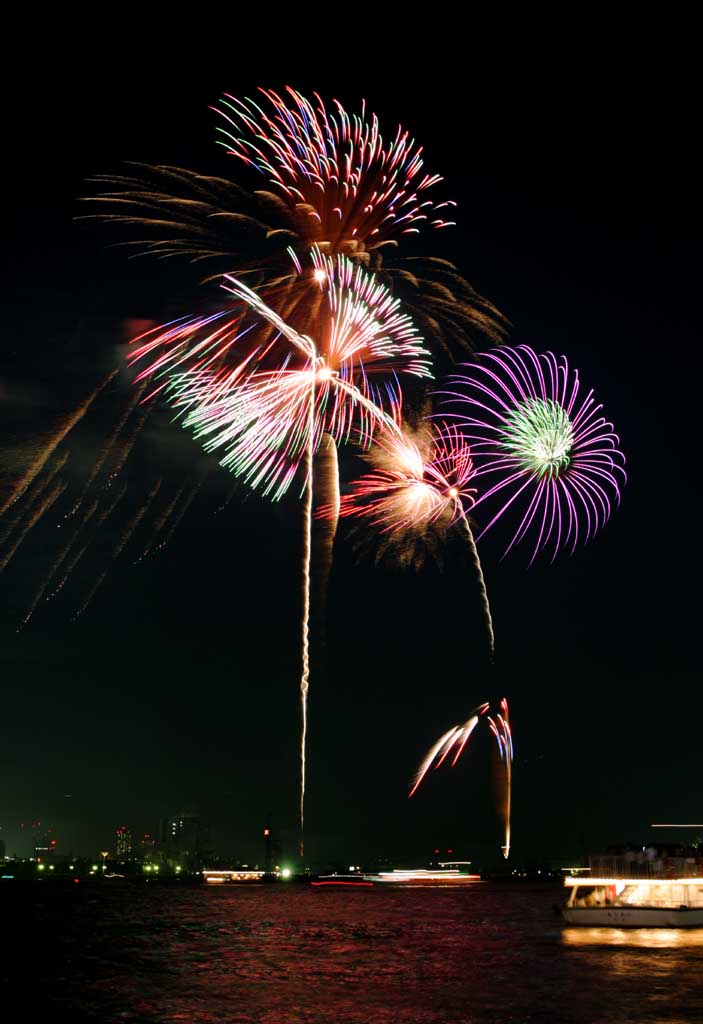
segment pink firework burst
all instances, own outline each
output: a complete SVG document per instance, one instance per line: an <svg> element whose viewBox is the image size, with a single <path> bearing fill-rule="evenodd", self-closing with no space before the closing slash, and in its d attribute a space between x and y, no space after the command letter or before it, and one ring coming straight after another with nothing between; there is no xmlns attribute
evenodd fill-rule
<svg viewBox="0 0 703 1024"><path fill-rule="evenodd" d="M521 516L506 552L533 533L534 541L530 565L539 552L551 546L553 559L562 546L574 551L580 539L589 540L611 515L613 504L620 503L620 485L625 481L624 456L612 424L606 420L591 390L584 395L577 370L571 370L565 357L558 358L550 352L539 354L525 345L483 354L481 363L465 365L451 380L451 390L443 392L456 412L453 417L472 448L477 468L476 478L485 483L475 505L497 501L500 506L479 535L478 539L514 506Z"/></svg>

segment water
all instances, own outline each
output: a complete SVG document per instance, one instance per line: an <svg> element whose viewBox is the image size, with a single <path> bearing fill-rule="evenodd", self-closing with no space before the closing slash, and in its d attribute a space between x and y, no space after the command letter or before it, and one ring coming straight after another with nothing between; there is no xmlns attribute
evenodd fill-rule
<svg viewBox="0 0 703 1024"><path fill-rule="evenodd" d="M447 887L319 890L297 885L221 887L14 886L2 892L4 938L8 947L0 971L29 1018L71 1022L191 1024L549 1024L650 1024L681 1024L703 1019L703 931L564 929L551 910L559 889L478 883L461 889Z"/></svg>

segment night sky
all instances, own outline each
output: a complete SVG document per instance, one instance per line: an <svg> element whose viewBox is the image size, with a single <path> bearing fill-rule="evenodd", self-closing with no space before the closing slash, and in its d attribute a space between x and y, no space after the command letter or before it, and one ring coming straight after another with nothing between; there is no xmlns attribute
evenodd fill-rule
<svg viewBox="0 0 703 1024"><path fill-rule="evenodd" d="M461 544L449 543L443 571L431 566L415 574L357 558L349 528L341 524L330 591L326 668L311 680L307 822L309 857L422 856L437 847L494 857L499 845L488 735L478 736L455 769L437 772L409 803L407 782L428 745L480 701L509 696L516 745L513 830L515 854L571 857L609 842L643 838L651 821L699 820L701 694L698 657L700 173L695 105L684 58L667 76L646 58L603 53L545 64L440 61L411 75L404 60L368 76L330 59L301 73L300 61L243 58L142 69L139 60L75 53L42 61L16 96L4 219L11 229L3 250L6 293L1 363L2 457L11 478L22 471L39 439L117 364L129 319L157 319L199 301L195 271L185 263L128 260L107 227L75 222L90 174L119 171L123 160L175 163L261 185L213 142L215 117L207 108L225 91L250 95L259 83L337 97L353 110L363 94L390 134L400 120L425 146L426 166L446 177L445 193L458 201L458 228L420 236L412 251L447 257L510 318L510 340L565 353L602 400L627 452L629 480L619 512L589 546L528 570L526 547L503 561L499 531L480 546L497 629L497 664L488 665L477 596ZM160 476L165 493L203 473L204 484L170 547L134 566L138 544L115 566L84 616L70 621L86 590L107 564L109 546L87 552L73 581L18 634L17 628L56 548L57 516L38 525L0 578L2 617L2 715L0 719L0 824L9 852L30 852L19 825L40 818L53 824L64 847L98 850L120 823L152 832L161 816L194 807L213 824L221 851L253 857L267 812L294 853L297 803L300 509L294 494L277 506L241 488L219 513L233 480L165 415L149 423L130 470L137 489ZM79 489L112 413L107 399L71 442L66 477ZM343 453L342 478L352 478L359 464ZM127 394L126 374L109 393Z"/></svg>

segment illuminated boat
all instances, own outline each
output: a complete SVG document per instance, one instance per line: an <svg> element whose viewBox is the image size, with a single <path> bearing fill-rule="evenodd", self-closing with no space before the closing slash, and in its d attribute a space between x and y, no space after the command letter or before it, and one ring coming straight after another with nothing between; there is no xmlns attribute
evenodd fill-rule
<svg viewBox="0 0 703 1024"><path fill-rule="evenodd" d="M396 869L375 874L364 874L364 878L375 883L399 885L436 885L441 884L458 885L476 882L480 880L480 875L467 873L456 868L437 868L435 869Z"/></svg>
<svg viewBox="0 0 703 1024"><path fill-rule="evenodd" d="M374 883L369 879L359 874L340 874L335 873L326 875L318 875L310 880L310 885L317 888L339 887L366 888L372 887Z"/></svg>
<svg viewBox="0 0 703 1024"><path fill-rule="evenodd" d="M703 927L703 864L691 858L677 858L643 863L629 862L623 857L591 857L590 875L566 875L564 882L569 894L568 900L560 910L564 920L572 925L623 927Z"/></svg>

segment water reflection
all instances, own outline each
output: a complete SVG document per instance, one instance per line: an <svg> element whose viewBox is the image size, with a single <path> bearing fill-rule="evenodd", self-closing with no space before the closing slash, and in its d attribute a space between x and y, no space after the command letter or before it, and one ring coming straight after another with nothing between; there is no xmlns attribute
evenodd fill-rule
<svg viewBox="0 0 703 1024"><path fill-rule="evenodd" d="M689 929L666 929L660 928L620 929L608 927L598 928L580 928L565 928L562 933L562 942L568 946L629 946L639 948L686 948L703 947L703 928Z"/></svg>

